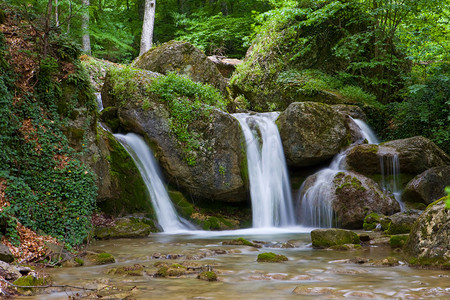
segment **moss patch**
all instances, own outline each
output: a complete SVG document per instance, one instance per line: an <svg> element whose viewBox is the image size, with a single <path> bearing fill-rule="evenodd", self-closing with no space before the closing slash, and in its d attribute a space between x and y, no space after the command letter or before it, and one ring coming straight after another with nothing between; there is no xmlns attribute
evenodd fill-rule
<svg viewBox="0 0 450 300"><path fill-rule="evenodd" d="M334 246L349 244L359 244L360 242L359 236L353 231L331 228L333 229L316 229L311 232L312 245L316 248L326 248Z"/></svg>
<svg viewBox="0 0 450 300"><path fill-rule="evenodd" d="M288 259L287 257L283 255L279 255L272 252L266 252L258 255L257 260L257 262L269 262L273 263L280 262L288 261Z"/></svg>
<svg viewBox="0 0 450 300"><path fill-rule="evenodd" d="M209 271L205 271L207 272L203 272L198 275L197 278L202 280L209 281L216 281L218 280L217 275L215 272Z"/></svg>
<svg viewBox="0 0 450 300"><path fill-rule="evenodd" d="M392 235L389 242L391 248L399 248L403 247L406 242L408 238L409 234L400 234L398 235Z"/></svg>
<svg viewBox="0 0 450 300"><path fill-rule="evenodd" d="M106 264L115 263L115 259L113 255L109 253L99 253L97 254L89 254L87 257L93 264L98 265L102 265Z"/></svg>
<svg viewBox="0 0 450 300"><path fill-rule="evenodd" d="M139 264L134 264L136 265L120 267L112 269L107 272L110 274L117 275L136 276L143 276L144 272L144 266Z"/></svg>
<svg viewBox="0 0 450 300"><path fill-rule="evenodd" d="M254 247L259 248L261 248L261 246L257 244L255 244L243 238L238 238L238 239L227 241L222 242L223 245L242 245Z"/></svg>
<svg viewBox="0 0 450 300"><path fill-rule="evenodd" d="M37 278L31 275L27 275L29 276L22 276L12 283L19 286L43 286L44 284L48 284L44 278ZM18 288L18 291L22 293L27 291L31 291L34 289L32 288Z"/></svg>

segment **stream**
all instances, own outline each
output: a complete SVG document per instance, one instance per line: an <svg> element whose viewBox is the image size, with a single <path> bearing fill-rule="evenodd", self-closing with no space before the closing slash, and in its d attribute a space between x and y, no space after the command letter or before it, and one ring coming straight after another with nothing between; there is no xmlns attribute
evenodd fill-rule
<svg viewBox="0 0 450 300"><path fill-rule="evenodd" d="M413 269L405 265L395 266L373 266L350 263L346 260L356 257L376 259L380 260L389 256L401 257L389 247L381 246L367 246L360 250L348 251L336 251L311 249L309 230L290 230L270 228L268 234L260 234L265 229L222 232L199 232L184 235L154 234L144 239L128 239L96 241L89 246L88 251L103 251L113 254L117 263L106 265L51 269L47 271L55 283L97 288L107 285L109 288L100 292L104 299L120 299L130 296L138 299L314 299L320 298L377 299L419 299L424 298L449 299L450 295L449 271ZM211 267L217 273L219 281L211 282L196 279L196 274L186 275L179 278L156 278L151 275L158 269L154 263L165 262L170 264L186 262L187 260ZM148 274L143 276L109 275L108 270L121 266L129 266L136 264L144 265ZM287 256L289 261L281 263L257 263L257 255L263 252L272 252ZM268 242L263 248L258 249L253 247L238 245L222 245L222 241L238 238ZM66 299L73 293L67 292L53 292L55 293L35 296L34 299ZM177 254L182 256L176 259L158 258L169 254L173 256ZM288 244L295 248L280 248ZM300 295L292 293L296 287Z"/></svg>

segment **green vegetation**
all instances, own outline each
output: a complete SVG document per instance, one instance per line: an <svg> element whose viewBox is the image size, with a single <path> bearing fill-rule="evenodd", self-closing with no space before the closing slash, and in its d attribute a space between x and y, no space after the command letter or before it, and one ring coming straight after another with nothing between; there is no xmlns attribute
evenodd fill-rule
<svg viewBox="0 0 450 300"><path fill-rule="evenodd" d="M264 253L258 254L257 258L257 262L281 262L288 261L288 259L287 257L283 255L279 255L272 252L268 252Z"/></svg>
<svg viewBox="0 0 450 300"><path fill-rule="evenodd" d="M22 276L12 283L19 286L42 286L47 283L45 279L44 281L44 278L39 278L32 275L28 275L26 276ZM18 288L18 291L23 293L24 292L33 290L33 288Z"/></svg>
<svg viewBox="0 0 450 300"><path fill-rule="evenodd" d="M389 245L390 243L391 248L401 248L406 242L409 236L409 234L401 234L397 235L392 235L390 238Z"/></svg>
<svg viewBox="0 0 450 300"><path fill-rule="evenodd" d="M201 273L196 277L199 279L205 280L208 281L217 281L217 274L215 272L211 271L206 271Z"/></svg>
<svg viewBox="0 0 450 300"><path fill-rule="evenodd" d="M109 253L99 253L97 254L92 254L88 255L88 258L96 265L102 265L106 264L115 263L115 259L113 255Z"/></svg>

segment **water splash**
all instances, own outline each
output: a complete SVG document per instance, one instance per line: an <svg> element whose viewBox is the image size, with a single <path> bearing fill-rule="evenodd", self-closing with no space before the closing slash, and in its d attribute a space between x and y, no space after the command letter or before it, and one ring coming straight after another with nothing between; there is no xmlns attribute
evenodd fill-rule
<svg viewBox="0 0 450 300"><path fill-rule="evenodd" d="M117 140L124 146L135 162L145 183L151 199L158 221L164 232L176 232L195 229L195 227L187 221L178 216L165 188L159 168L149 147L141 137L133 133L129 133L125 135L121 134L114 134Z"/></svg>
<svg viewBox="0 0 450 300"><path fill-rule="evenodd" d="M288 226L295 224L289 179L281 139L275 121L280 113L273 112L271 113L249 114L241 113L232 115L240 122L246 141L247 158L252 206L253 228Z"/></svg>
<svg viewBox="0 0 450 300"><path fill-rule="evenodd" d="M400 205L401 211L405 211L405 205L401 198L402 192L399 175L400 173L400 166L398 153L394 152L389 153L382 153L379 157L380 166L381 174L381 180L380 184L383 191L387 191L392 192L395 199Z"/></svg>
<svg viewBox="0 0 450 300"><path fill-rule="evenodd" d="M353 121L357 124L361 131L361 133L364 139L368 140L368 144L379 144L380 142L373 131L372 130L367 123L359 119L353 119Z"/></svg>

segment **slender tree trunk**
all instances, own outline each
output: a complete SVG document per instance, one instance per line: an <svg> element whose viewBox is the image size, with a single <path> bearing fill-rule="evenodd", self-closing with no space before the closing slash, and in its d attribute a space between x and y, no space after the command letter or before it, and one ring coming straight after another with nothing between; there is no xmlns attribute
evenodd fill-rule
<svg viewBox="0 0 450 300"><path fill-rule="evenodd" d="M90 0L83 0L82 3L84 7L84 11L82 15L82 48L85 53L90 54L91 54L91 48L89 30L89 10Z"/></svg>
<svg viewBox="0 0 450 300"><path fill-rule="evenodd" d="M52 8L53 0L49 0L48 3L47 10L47 14L45 20L44 28L43 45L43 56L46 57L48 53L48 48L50 28L51 24Z"/></svg>
<svg viewBox="0 0 450 300"><path fill-rule="evenodd" d="M141 38L140 52L140 56L146 52L151 49L153 40L154 21L155 17L155 12L156 0L145 0L145 8L143 26Z"/></svg>
<svg viewBox="0 0 450 300"><path fill-rule="evenodd" d="M55 0L55 22L57 27L59 27L60 23L59 22L58 4L58 0Z"/></svg>
<svg viewBox="0 0 450 300"><path fill-rule="evenodd" d="M69 17L67 21L67 33L70 33L70 24L72 16L72 4L71 0L69 0Z"/></svg>

